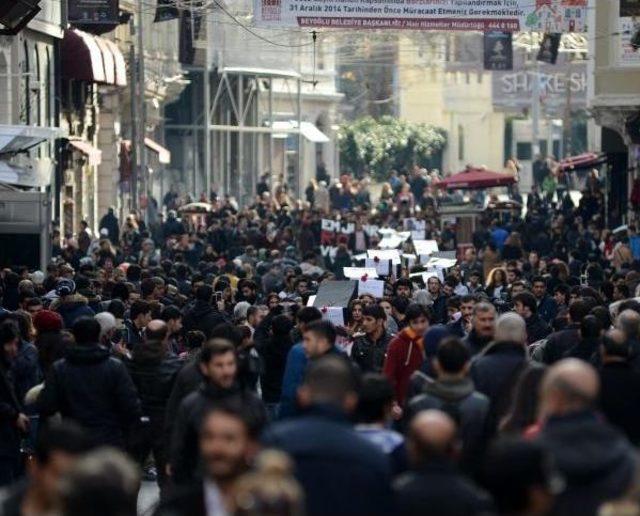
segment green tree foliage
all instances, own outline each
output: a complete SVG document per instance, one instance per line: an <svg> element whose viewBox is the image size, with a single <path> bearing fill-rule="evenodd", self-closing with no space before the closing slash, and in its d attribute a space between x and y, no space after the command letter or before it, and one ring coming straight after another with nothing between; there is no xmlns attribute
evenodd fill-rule
<svg viewBox="0 0 640 516"><path fill-rule="evenodd" d="M426 124L412 123L389 116L384 116L377 120L370 117L365 117L342 125L339 131L339 147L342 170L358 175L368 171L380 180L388 178L392 168L400 171L409 169L414 165L429 166L432 157L443 150L448 140L445 129Z"/></svg>

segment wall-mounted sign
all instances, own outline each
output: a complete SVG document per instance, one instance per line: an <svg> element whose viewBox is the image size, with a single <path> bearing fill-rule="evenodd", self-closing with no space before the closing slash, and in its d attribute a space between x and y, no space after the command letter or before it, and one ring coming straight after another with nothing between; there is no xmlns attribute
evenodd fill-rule
<svg viewBox="0 0 640 516"><path fill-rule="evenodd" d="M570 62L565 54L560 53L556 65L541 63L537 65L541 104L544 113L552 115L563 115L568 102L572 110L583 109L587 106L587 65L585 61L578 61ZM524 51L516 51L514 57L514 69L510 71L493 71L492 76L493 106L501 111L520 112L531 107L531 101L536 73L534 69L527 65Z"/></svg>
<svg viewBox="0 0 640 516"><path fill-rule="evenodd" d="M119 0L68 0L68 19L69 23L77 26L96 25L117 25L119 21Z"/></svg>

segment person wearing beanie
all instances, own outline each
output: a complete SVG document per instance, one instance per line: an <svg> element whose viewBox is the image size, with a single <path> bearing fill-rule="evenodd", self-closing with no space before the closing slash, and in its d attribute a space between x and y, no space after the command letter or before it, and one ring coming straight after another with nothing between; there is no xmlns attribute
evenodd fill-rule
<svg viewBox="0 0 640 516"><path fill-rule="evenodd" d="M64 325L61 315L57 312L50 310L40 310L33 318L33 324L38 333L39 334L62 330Z"/></svg>

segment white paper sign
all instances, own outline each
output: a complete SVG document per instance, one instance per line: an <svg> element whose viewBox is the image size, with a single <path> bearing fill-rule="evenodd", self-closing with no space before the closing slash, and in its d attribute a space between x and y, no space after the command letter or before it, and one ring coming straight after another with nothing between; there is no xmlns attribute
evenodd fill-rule
<svg viewBox="0 0 640 516"><path fill-rule="evenodd" d="M378 274L372 278L380 276L386 276L390 275L391 264L391 260L380 260L376 261L375 259L367 258L365 261L365 266L368 270L368 268L374 268ZM353 279L359 279L358 277Z"/></svg>
<svg viewBox="0 0 640 516"><path fill-rule="evenodd" d="M321 311L322 311L323 315L323 319L328 320L336 326L345 326L344 315L344 311L342 307L323 307Z"/></svg>
<svg viewBox="0 0 640 516"><path fill-rule="evenodd" d="M378 273L375 267L366 264L365 268L361 267L344 267L343 272L344 276L349 279L359 280L366 275L369 279L374 279L378 278Z"/></svg>
<svg viewBox="0 0 640 516"><path fill-rule="evenodd" d="M381 249L394 249L400 246L403 242L403 238L399 235L390 235L384 237L378 244Z"/></svg>
<svg viewBox="0 0 640 516"><path fill-rule="evenodd" d="M457 260L453 259L439 258L431 258L428 262L428 267L449 268L453 267L457 264Z"/></svg>
<svg viewBox="0 0 640 516"><path fill-rule="evenodd" d="M393 265L397 265L401 264L400 253L397 249L391 249L389 250L369 250L367 253L369 258L374 258L378 257L381 260L391 260Z"/></svg>
<svg viewBox="0 0 640 516"><path fill-rule="evenodd" d="M438 252L439 250L437 242L434 240L414 240L413 243L417 255L429 255L434 252Z"/></svg>
<svg viewBox="0 0 640 516"><path fill-rule="evenodd" d="M308 307L312 307L314 303L317 296L316 295L313 295L309 296L306 306Z"/></svg>
<svg viewBox="0 0 640 516"><path fill-rule="evenodd" d="M380 280L370 280L368 279L365 281L360 280L358 284L358 295L360 296L365 294L369 294L376 298L382 298L384 295L384 281Z"/></svg>

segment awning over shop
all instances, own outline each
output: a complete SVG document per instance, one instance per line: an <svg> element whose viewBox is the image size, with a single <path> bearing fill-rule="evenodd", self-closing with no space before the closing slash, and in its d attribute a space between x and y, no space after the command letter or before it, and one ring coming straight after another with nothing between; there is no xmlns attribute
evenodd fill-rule
<svg viewBox="0 0 640 516"><path fill-rule="evenodd" d="M449 189L479 189L506 186L513 184L517 181L513 175L506 174L483 169L470 168L466 170L446 178L436 184L437 187Z"/></svg>
<svg viewBox="0 0 640 516"><path fill-rule="evenodd" d="M300 132L305 139L313 143L326 143L331 140L311 122L301 122L300 127ZM289 134L293 134L297 133L298 125L298 121L274 121L273 125L274 133L272 133L272 138L287 138Z"/></svg>
<svg viewBox="0 0 640 516"><path fill-rule="evenodd" d="M126 76L126 67L124 58L116 45L107 39L92 35L76 29L70 29L65 31L61 46L61 66L63 78L82 80L96 83L123 86L127 85Z"/></svg>
<svg viewBox="0 0 640 516"><path fill-rule="evenodd" d="M54 166L52 160L48 158L30 159L27 165L23 166L19 166L5 161L0 161L0 183L32 188L37 187L45 187L50 185Z"/></svg>
<svg viewBox="0 0 640 516"><path fill-rule="evenodd" d="M97 166L101 164L102 158L102 151L96 148L87 142L79 139L69 139L69 144L76 149L88 157L88 164Z"/></svg>
<svg viewBox="0 0 640 516"><path fill-rule="evenodd" d="M59 128L38 127L19 125L0 125L0 155L5 154L12 154L25 151L47 140L60 136L61 132Z"/></svg>
<svg viewBox="0 0 640 516"><path fill-rule="evenodd" d="M579 155L566 158L561 161L559 165L562 170L573 170L597 167L607 162L607 157L605 154L589 153L585 153Z"/></svg>
<svg viewBox="0 0 640 516"><path fill-rule="evenodd" d="M150 138L145 138L145 146L150 150L158 155L158 159L161 164L169 164L171 160L171 152L167 149L161 145ZM131 146L131 140L122 140L121 153L124 148L128 152L130 152Z"/></svg>
<svg viewBox="0 0 640 516"><path fill-rule="evenodd" d="M170 151L153 140L149 138L145 138L145 146L149 149L156 153L157 153L160 164L169 164L171 161L171 155Z"/></svg>

